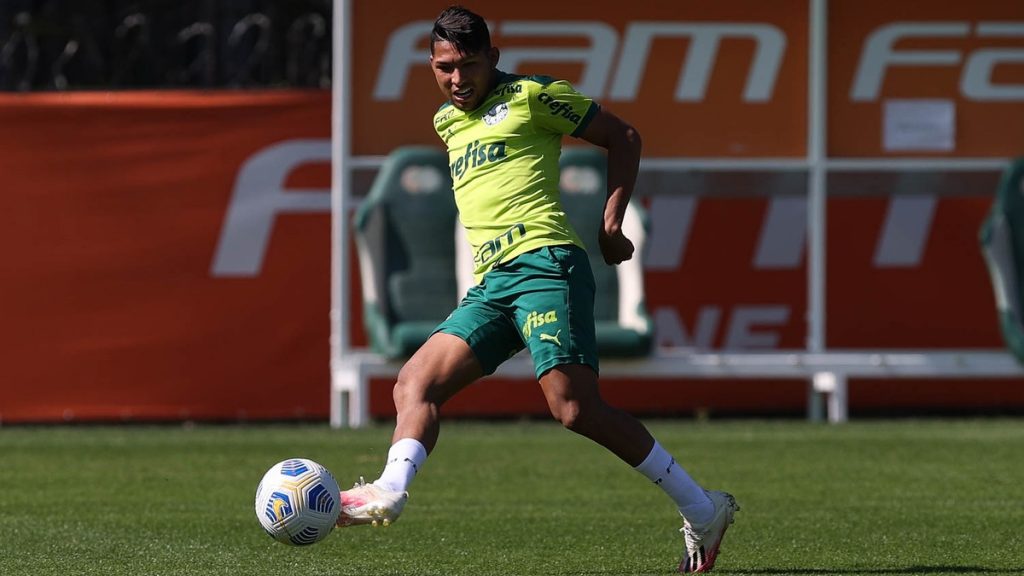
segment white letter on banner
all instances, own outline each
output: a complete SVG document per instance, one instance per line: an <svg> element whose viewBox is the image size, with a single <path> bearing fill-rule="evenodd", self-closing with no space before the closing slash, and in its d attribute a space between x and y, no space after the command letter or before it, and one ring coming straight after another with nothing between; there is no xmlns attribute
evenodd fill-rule
<svg viewBox="0 0 1024 576"><path fill-rule="evenodd" d="M256 277L260 272L276 215L280 213L310 213L331 212L331 195L329 189L296 190L283 187L288 176L298 166L313 163L329 163L331 158L330 140L326 139L311 139L280 142L263 149L252 155L240 168L225 217L210 273L215 277Z"/></svg>
<svg viewBox="0 0 1024 576"><path fill-rule="evenodd" d="M654 310L655 342L660 346L691 348L702 350L708 350L713 347L715 335L719 328L721 311L717 306L702 306L698 312L697 324L694 330L694 335L691 339L676 309L669 307L659 307Z"/></svg>
<svg viewBox="0 0 1024 576"><path fill-rule="evenodd" d="M888 208L880 236L876 245L873 263L876 268L916 267L920 266L929 237L938 200L935 195L925 194L896 194L890 197Z"/></svg>
<svg viewBox="0 0 1024 576"><path fill-rule="evenodd" d="M753 269L789 269L798 268L801 264L807 236L807 202L804 196L772 196L764 220L755 253Z"/></svg>
<svg viewBox="0 0 1024 576"><path fill-rule="evenodd" d="M589 47L509 47L502 50L501 55L502 68L511 73L515 73L522 62L579 62L584 66L579 81L575 86L579 92L598 98L604 94L618 43L618 35L613 27L603 22L593 21L554 21L546 22L524 21L503 22L500 28L502 36L548 37L582 37L588 39Z"/></svg>
<svg viewBox="0 0 1024 576"><path fill-rule="evenodd" d="M961 78L961 92L968 98L980 101L1024 101L1024 84L1009 84L997 85L992 82L992 71L999 63L1009 63L1024 64L1024 49L1008 48L975 50L969 57ZM978 24L976 29L978 37L995 38L1024 38L1024 23L1018 22L1013 23L985 22Z"/></svg>
<svg viewBox="0 0 1024 576"><path fill-rule="evenodd" d="M865 43L851 89L850 98L854 101L873 101L878 98L886 71L892 65L933 66L951 66L959 63L961 59L961 52L953 50L921 50L896 52L893 45L899 40L905 38L966 37L969 32L969 25L965 22L955 22L940 24L901 22L881 26L868 37Z"/></svg>
<svg viewBox="0 0 1024 576"><path fill-rule="evenodd" d="M433 22L424 20L409 23L397 29L389 36L387 46L379 70L373 96L376 101L394 101L402 98L410 69L415 65L428 65L428 58L429 52L417 47L421 40L429 37L432 29Z"/></svg>
<svg viewBox="0 0 1024 576"><path fill-rule="evenodd" d="M644 265L647 271L677 270L682 264L697 206L697 198L690 196L654 195L651 200L648 212L651 224Z"/></svg>
<svg viewBox="0 0 1024 576"><path fill-rule="evenodd" d="M762 325L783 326L788 320L790 314L788 306L735 306L723 346L726 350L760 349L773 349L778 347L779 334L773 331L757 332L752 331L755 325Z"/></svg>
<svg viewBox="0 0 1024 576"><path fill-rule="evenodd" d="M771 99L785 51L787 38L781 30L769 24L725 23L688 24L669 22L634 22L627 29L619 62L610 92L610 99L629 101L636 100L642 75L646 68L652 42L655 37L672 38L691 38L690 44L675 94L676 101L700 102L704 100L709 80L716 61L720 41L724 38L747 38L756 41L755 56L748 73L743 98L744 102L764 102Z"/></svg>

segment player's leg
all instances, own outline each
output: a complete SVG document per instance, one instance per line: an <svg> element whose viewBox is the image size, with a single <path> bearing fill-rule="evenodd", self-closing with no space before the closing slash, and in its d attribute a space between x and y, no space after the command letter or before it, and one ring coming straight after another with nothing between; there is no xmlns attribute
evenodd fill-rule
<svg viewBox="0 0 1024 576"><path fill-rule="evenodd" d="M339 525L372 523L386 525L395 520L404 507L410 484L436 443L439 431L439 416L442 405L459 391L483 375L492 373L500 363L523 347L514 326L490 301L486 292L480 285L473 288L459 306L435 331L427 341L406 363L401 370L393 391L397 420L386 464L379 478L370 484L362 482L352 489L342 493L342 513L339 517Z"/></svg>
<svg viewBox="0 0 1024 576"><path fill-rule="evenodd" d="M519 257L510 273L520 272L513 285L521 292L517 299L517 323L523 326L521 334L532 355L540 383L552 414L566 427L597 442L643 473L659 474L652 479L668 493L687 517L703 520L712 517L713 506L701 487L694 482L662 448L639 421L625 412L606 404L599 394L597 345L593 312L595 287L588 257L584 251L574 246L556 246Z"/></svg>
<svg viewBox="0 0 1024 576"><path fill-rule="evenodd" d="M524 277L515 284L523 291L517 300L519 324L523 326L522 335L533 357L539 380L552 414L568 428L587 437L604 446L660 487L674 502L684 518L684 531L687 550L680 570L707 571L713 566L719 542L737 507L730 495L705 491L651 435L641 422L627 413L605 403L599 394L597 346L593 313L595 287L587 256L583 251L574 247L554 247L536 253L523 263Z"/></svg>
<svg viewBox="0 0 1024 576"><path fill-rule="evenodd" d="M558 365L541 376L540 383L553 416L567 428L589 438L605 447L661 488L675 503L684 521L683 529L686 551L679 567L680 572L707 572L713 567L721 540L739 507L732 496L723 492L704 490L651 435L643 424L631 415L604 402L600 395L597 376L591 366L577 365Z"/></svg>
<svg viewBox="0 0 1024 576"><path fill-rule="evenodd" d="M605 447L628 464L649 478L670 496L685 517L707 522L713 514L713 506L704 491L660 444L652 436L643 424L627 412L609 405L600 396L597 376L591 366L577 365L558 365L541 376L540 383L552 415L567 428L592 440Z"/></svg>
<svg viewBox="0 0 1024 576"><path fill-rule="evenodd" d="M590 366L571 364L557 366L543 374L539 381L553 417L568 429L589 438L606 448L633 467L638 466L650 452L656 442L644 425L627 413L605 403L599 394L597 375Z"/></svg>
<svg viewBox="0 0 1024 576"><path fill-rule="evenodd" d="M400 371L393 393L397 414L397 422L385 466L379 478L370 484L361 480L354 487L341 493L342 508L338 520L338 526L369 524L386 526L396 520L408 499L408 486L436 443L439 429L438 420L441 406L456 393L481 375L481 367L469 345L459 337L443 333L435 333L406 363Z"/></svg>
<svg viewBox="0 0 1024 576"><path fill-rule="evenodd" d="M460 337L438 331L403 365L393 389L393 398L397 413L397 420L392 439L393 443L408 438L414 439L421 443L427 453L431 452L436 443L439 431L438 420L441 406L458 392L483 375L482 367L469 345Z"/></svg>

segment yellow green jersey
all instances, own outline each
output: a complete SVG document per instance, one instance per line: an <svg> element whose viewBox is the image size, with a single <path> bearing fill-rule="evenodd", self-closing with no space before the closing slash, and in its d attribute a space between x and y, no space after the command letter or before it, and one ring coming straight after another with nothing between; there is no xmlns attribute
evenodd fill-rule
<svg viewBox="0 0 1024 576"><path fill-rule="evenodd" d="M433 117L435 130L447 146L456 203L474 253L474 271L477 282L493 267L528 251L548 245L571 244L583 247L583 243L568 222L559 198L559 160L563 135L580 136L599 107L593 100L579 93L567 82L542 76L520 76L498 71L497 86L474 111L462 111L446 102Z"/></svg>

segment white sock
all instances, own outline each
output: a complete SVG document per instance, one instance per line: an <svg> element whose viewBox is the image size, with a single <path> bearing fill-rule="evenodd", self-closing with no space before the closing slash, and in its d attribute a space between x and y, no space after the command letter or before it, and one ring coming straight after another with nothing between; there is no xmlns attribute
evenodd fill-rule
<svg viewBox="0 0 1024 576"><path fill-rule="evenodd" d="M402 492L407 491L409 485L420 467L427 458L427 452L424 446L417 440L410 438L403 438L394 443L390 448L386 465L380 476L374 483L389 490Z"/></svg>
<svg viewBox="0 0 1024 576"><path fill-rule="evenodd" d="M681 514L693 524L703 524L709 522L714 514L714 506L703 490L661 445L656 441L650 453L642 463L634 468L656 484L675 502Z"/></svg>

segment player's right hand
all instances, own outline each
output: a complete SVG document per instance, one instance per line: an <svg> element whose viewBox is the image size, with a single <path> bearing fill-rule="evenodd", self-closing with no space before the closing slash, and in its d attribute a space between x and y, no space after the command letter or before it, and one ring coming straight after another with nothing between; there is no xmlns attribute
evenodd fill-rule
<svg viewBox="0 0 1024 576"><path fill-rule="evenodd" d="M620 230L612 234L607 233L603 228L599 233L598 239L601 252L605 262L610 265L616 265L632 258L635 248L633 243Z"/></svg>

